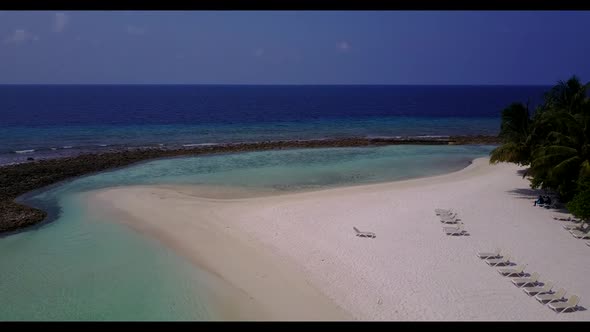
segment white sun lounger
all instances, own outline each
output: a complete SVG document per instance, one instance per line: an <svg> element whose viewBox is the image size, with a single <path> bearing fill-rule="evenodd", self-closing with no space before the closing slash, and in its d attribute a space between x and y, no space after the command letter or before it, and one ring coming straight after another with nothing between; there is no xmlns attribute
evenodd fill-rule
<svg viewBox="0 0 590 332"><path fill-rule="evenodd" d="M567 302L560 302L550 303L549 302L548 307L558 313L560 313L564 312L569 309L577 310L578 302L579 304L580 299L578 296L574 295L570 296L570 297Z"/></svg>
<svg viewBox="0 0 590 332"><path fill-rule="evenodd" d="M446 229L450 230L455 229L459 229L461 227L462 223L457 223L456 225L450 226L443 226L443 230Z"/></svg>
<svg viewBox="0 0 590 332"><path fill-rule="evenodd" d="M444 224L456 224L460 222L462 220L460 219L448 218L444 218L439 221Z"/></svg>
<svg viewBox="0 0 590 332"><path fill-rule="evenodd" d="M581 220L573 218L570 216L567 217L567 218L555 216L553 216L554 221L555 220L564 221L570 221L575 223L579 223Z"/></svg>
<svg viewBox="0 0 590 332"><path fill-rule="evenodd" d="M550 281L546 282L542 287L538 286L528 287L524 287L522 288L525 293L530 296L533 296L539 294L545 294L550 293L553 287L554 287L554 283Z"/></svg>
<svg viewBox="0 0 590 332"><path fill-rule="evenodd" d="M524 269L525 269L527 265L522 265L512 268L503 268L496 270L502 275L507 277L518 276L522 276L520 275L524 274Z"/></svg>
<svg viewBox="0 0 590 332"><path fill-rule="evenodd" d="M566 293L565 289L564 288L560 288L557 292L553 293L545 294L536 294L535 299L540 302L544 304L550 303L563 300Z"/></svg>
<svg viewBox="0 0 590 332"><path fill-rule="evenodd" d="M585 232L578 230L571 230L570 232L575 238L582 239L590 239L590 231Z"/></svg>
<svg viewBox="0 0 590 332"><path fill-rule="evenodd" d="M584 229L587 225L586 223L583 223L579 225L577 224L573 224L569 223L571 224L564 224L562 227L567 230L580 230Z"/></svg>
<svg viewBox="0 0 590 332"><path fill-rule="evenodd" d="M361 237L365 237L374 238L376 237L375 233L371 232L363 232L359 230L355 227L353 227L354 231L356 232L356 236Z"/></svg>
<svg viewBox="0 0 590 332"><path fill-rule="evenodd" d="M445 212L437 214L442 217L455 217L459 214L456 212Z"/></svg>
<svg viewBox="0 0 590 332"><path fill-rule="evenodd" d="M435 213L437 216L444 215L456 215L457 213L457 212L451 209L447 210L437 209L435 209Z"/></svg>
<svg viewBox="0 0 590 332"><path fill-rule="evenodd" d="M448 235L462 235L466 232L463 227L463 224L458 222L457 227L443 227L443 232L444 232Z"/></svg>
<svg viewBox="0 0 590 332"><path fill-rule="evenodd" d="M502 258L492 259L487 259L486 262L489 265L494 267L500 265L504 266L509 264L510 262L511 264L510 257L511 259L510 255L506 255L506 256Z"/></svg>
<svg viewBox="0 0 590 332"><path fill-rule="evenodd" d="M490 252L483 252L477 253L477 257L478 257L481 259L500 258L501 256L501 250L502 249L498 248L494 250L496 251Z"/></svg>
<svg viewBox="0 0 590 332"><path fill-rule="evenodd" d="M538 284L538 280L540 275L536 272L534 272L530 277L518 278L516 278L512 279L512 283L518 287L521 288L527 285L532 285L534 286Z"/></svg>
<svg viewBox="0 0 590 332"><path fill-rule="evenodd" d="M455 216L441 215L439 217L442 223L443 220L460 220L458 216L454 215Z"/></svg>

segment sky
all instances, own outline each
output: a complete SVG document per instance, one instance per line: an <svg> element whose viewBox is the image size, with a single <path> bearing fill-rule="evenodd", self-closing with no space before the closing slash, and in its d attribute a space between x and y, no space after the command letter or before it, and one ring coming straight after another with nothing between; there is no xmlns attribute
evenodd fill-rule
<svg viewBox="0 0 590 332"><path fill-rule="evenodd" d="M0 84L511 84L532 84L549 85L576 74L585 82L590 80L590 11L568 11L562 12L540 11L521 12L515 11L440 11L216 11L64 11L0 11Z"/></svg>

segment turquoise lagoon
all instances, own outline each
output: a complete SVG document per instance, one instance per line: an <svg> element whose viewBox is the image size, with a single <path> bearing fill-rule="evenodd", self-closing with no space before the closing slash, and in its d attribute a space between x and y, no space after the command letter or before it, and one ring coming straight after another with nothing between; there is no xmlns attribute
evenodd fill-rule
<svg viewBox="0 0 590 332"><path fill-rule="evenodd" d="M465 167L475 158L487 156L494 146L409 146L358 148L300 149L153 160L129 167L87 176L68 181L25 197L28 203L48 209L53 215L53 221L20 233L0 237L0 320L218 320L224 318L216 304L210 276L155 241L145 238L113 220L103 220L89 213L80 193L102 188L127 185L175 184L237 187L254 190L260 189L280 193L391 181L448 173Z"/></svg>

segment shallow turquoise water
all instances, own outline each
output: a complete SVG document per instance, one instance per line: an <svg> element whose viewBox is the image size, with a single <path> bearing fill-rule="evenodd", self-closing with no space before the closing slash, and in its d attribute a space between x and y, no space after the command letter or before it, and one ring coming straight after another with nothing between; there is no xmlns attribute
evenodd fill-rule
<svg viewBox="0 0 590 332"><path fill-rule="evenodd" d="M55 221L33 230L0 238L0 320L214 320L220 318L207 289L206 274L154 241L149 240L117 223L106 220L98 220L88 213L79 196L81 192L106 187L135 184L202 184L288 191L380 182L441 174L460 169L468 165L472 159L488 155L493 146L391 146L387 147L271 151L159 160L143 163L128 168L92 175L67 182L29 198L35 205L59 208L59 215Z"/></svg>

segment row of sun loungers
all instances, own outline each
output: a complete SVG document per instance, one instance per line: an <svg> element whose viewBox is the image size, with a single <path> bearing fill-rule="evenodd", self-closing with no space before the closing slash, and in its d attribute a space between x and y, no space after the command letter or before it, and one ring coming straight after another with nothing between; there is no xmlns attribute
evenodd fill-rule
<svg viewBox="0 0 590 332"><path fill-rule="evenodd" d="M571 295L567 301L565 297L566 293L565 289L561 288L556 292L551 291L555 285L551 280L542 284L539 280L540 275L536 272L532 273L529 277L524 277L527 264L514 267L498 269L498 272L505 277L510 277L513 284L524 291L528 296L534 296L537 301L547 306L555 312L560 313L571 310L574 311L578 310L578 306L580 299L577 295ZM512 264L509 254L502 255L501 249L490 252L483 252L476 254L479 258L485 260L487 264L494 267L499 265L506 266Z"/></svg>
<svg viewBox="0 0 590 332"><path fill-rule="evenodd" d="M446 225L450 224L454 224L456 226L443 226L443 232L448 235L464 235L468 232L464 229L464 225L458 217L458 213L450 209L435 209L435 214L440 217L442 223Z"/></svg>

